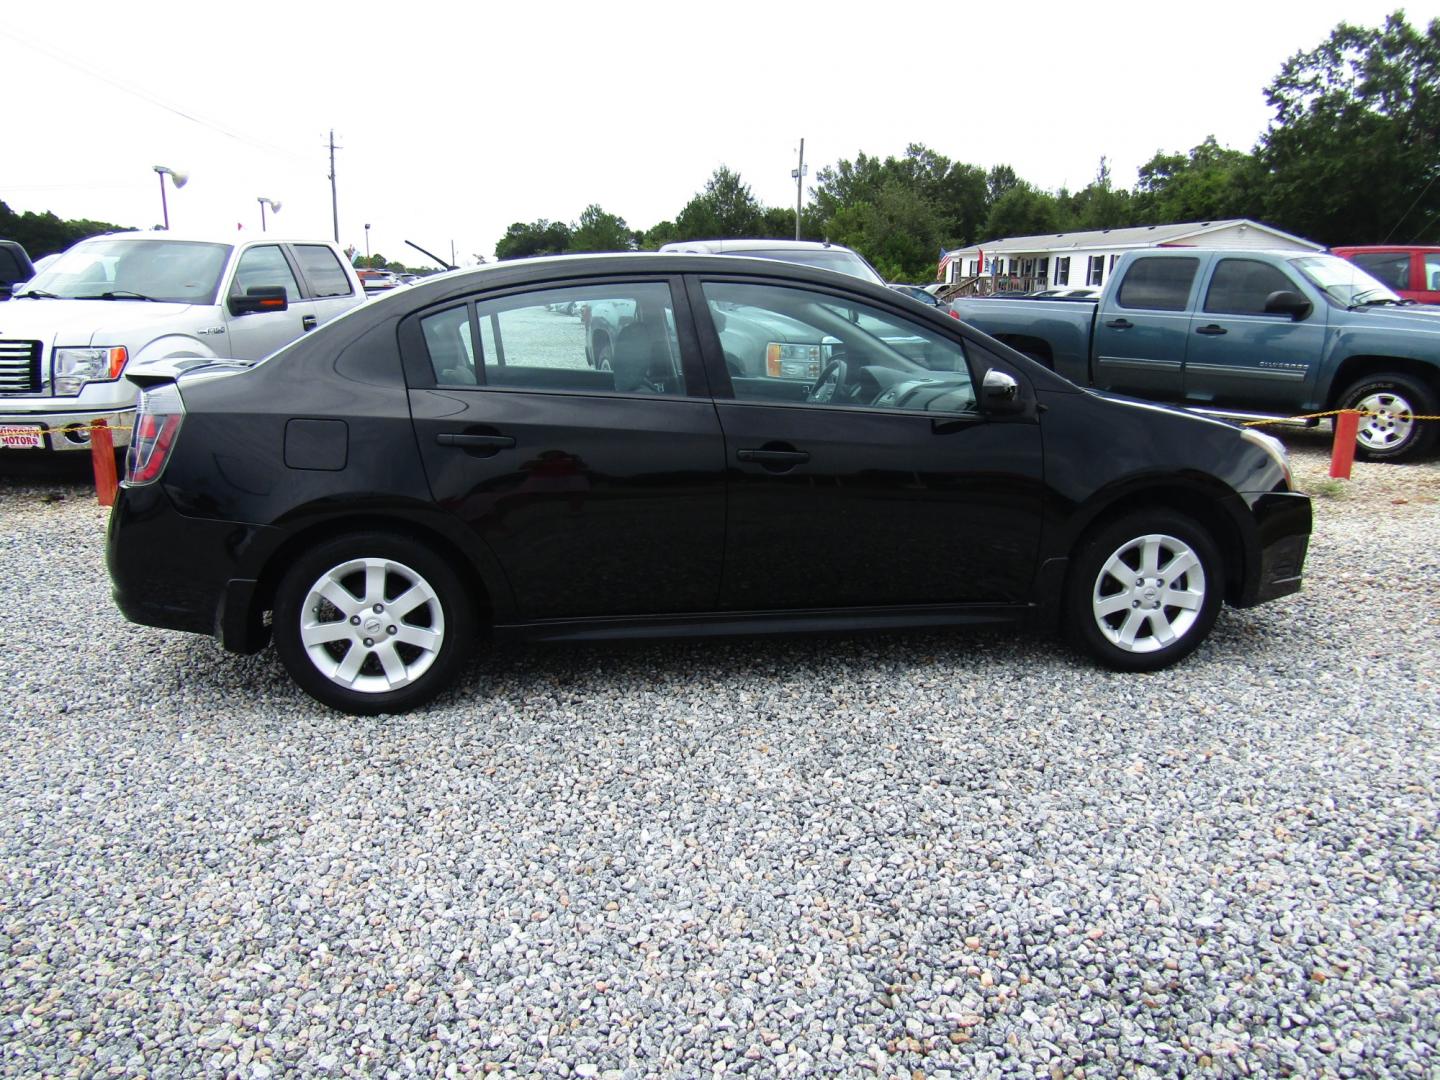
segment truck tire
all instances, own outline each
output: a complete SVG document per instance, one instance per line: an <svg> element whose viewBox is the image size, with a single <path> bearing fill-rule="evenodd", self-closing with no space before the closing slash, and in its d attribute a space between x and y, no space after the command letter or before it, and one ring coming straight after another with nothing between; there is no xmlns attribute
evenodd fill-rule
<svg viewBox="0 0 1440 1080"><path fill-rule="evenodd" d="M1135 672L1160 670L1188 656L1207 637L1219 613L1225 590L1224 563L1208 531L1189 518L1165 508L1135 512L1091 532L1077 547L1065 591L1065 627L1072 644L1113 670Z"/></svg>
<svg viewBox="0 0 1440 1080"><path fill-rule="evenodd" d="M1437 399L1433 391L1418 379L1405 374L1382 372L1361 379L1344 392L1340 399L1342 408L1364 410L1368 415L1360 416L1356 448L1357 456L1364 460L1393 462L1413 459L1426 453L1434 444L1440 429L1440 421L1416 421L1409 417L1437 415Z"/></svg>

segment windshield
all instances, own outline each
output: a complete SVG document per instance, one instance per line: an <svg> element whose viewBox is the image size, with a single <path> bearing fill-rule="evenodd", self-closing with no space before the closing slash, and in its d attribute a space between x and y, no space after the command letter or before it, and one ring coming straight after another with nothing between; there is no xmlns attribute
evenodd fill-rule
<svg viewBox="0 0 1440 1080"><path fill-rule="evenodd" d="M1376 303L1400 303L1398 295L1364 270L1347 260L1332 255L1314 255L1291 260L1291 264L1310 281L1337 302L1347 307L1359 304Z"/></svg>
<svg viewBox="0 0 1440 1080"><path fill-rule="evenodd" d="M99 238L73 246L40 274L27 283L25 288L50 297L72 299L152 300L190 304L214 304L220 276L231 251L230 245L162 239L139 240Z"/></svg>
<svg viewBox="0 0 1440 1080"><path fill-rule="evenodd" d="M846 250L824 249L761 249L757 250L739 250L725 253L745 257L762 257L835 271L866 281L883 285L885 280L857 253Z"/></svg>

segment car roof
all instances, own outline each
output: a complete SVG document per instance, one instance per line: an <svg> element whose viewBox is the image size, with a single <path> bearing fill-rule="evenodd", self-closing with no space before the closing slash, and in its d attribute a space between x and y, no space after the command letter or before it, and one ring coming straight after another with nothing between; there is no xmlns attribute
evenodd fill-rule
<svg viewBox="0 0 1440 1080"><path fill-rule="evenodd" d="M658 250L663 253L724 253L746 251L777 250L831 250L848 251L852 250L842 245L825 242L772 239L718 239L671 242L661 246Z"/></svg>

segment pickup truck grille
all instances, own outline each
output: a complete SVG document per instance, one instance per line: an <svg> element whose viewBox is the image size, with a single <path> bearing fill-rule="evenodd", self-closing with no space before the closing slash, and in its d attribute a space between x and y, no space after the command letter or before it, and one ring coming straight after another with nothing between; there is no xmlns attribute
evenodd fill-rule
<svg viewBox="0 0 1440 1080"><path fill-rule="evenodd" d="M42 349L40 341L0 340L0 394L35 393L40 389L40 364Z"/></svg>

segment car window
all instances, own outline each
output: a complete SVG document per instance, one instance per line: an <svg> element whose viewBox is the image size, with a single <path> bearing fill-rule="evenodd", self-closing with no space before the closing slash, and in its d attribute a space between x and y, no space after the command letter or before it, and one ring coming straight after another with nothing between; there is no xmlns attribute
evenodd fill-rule
<svg viewBox="0 0 1440 1080"><path fill-rule="evenodd" d="M685 392L672 300L668 286L657 282L547 289L475 304L479 341L473 340L467 307L448 309L420 320L437 385L484 386L524 389L678 395Z"/></svg>
<svg viewBox="0 0 1440 1080"><path fill-rule="evenodd" d="M1199 260L1194 258L1139 258L1133 262L1125 273L1117 298L1117 304L1123 308L1184 311Z"/></svg>
<svg viewBox="0 0 1440 1080"><path fill-rule="evenodd" d="M352 295L353 288L334 251L325 245L307 244L296 244L293 249L303 273L317 298L326 298Z"/></svg>
<svg viewBox="0 0 1440 1080"><path fill-rule="evenodd" d="M1393 289L1408 289L1410 257L1408 253L1388 253L1358 253L1351 257L1351 261L1361 267L1378 280Z"/></svg>
<svg viewBox="0 0 1440 1080"><path fill-rule="evenodd" d="M798 288L754 284L707 282L703 287L737 400L944 412L970 412L976 407L973 385L962 344L902 317L866 304Z"/></svg>
<svg viewBox="0 0 1440 1080"><path fill-rule="evenodd" d="M1440 291L1440 253L1431 253L1424 256L1424 279L1426 283L1424 287L1429 291Z"/></svg>
<svg viewBox="0 0 1440 1080"><path fill-rule="evenodd" d="M0 280L13 281L23 276L18 260L8 248L0 247Z"/></svg>
<svg viewBox="0 0 1440 1080"><path fill-rule="evenodd" d="M1264 314L1266 301L1269 295L1277 291L1297 291L1296 285L1280 270L1268 264L1248 259L1221 259L1217 265L1207 290L1204 306L1204 312L1222 314Z"/></svg>
<svg viewBox="0 0 1440 1080"><path fill-rule="evenodd" d="M262 245L246 250L239 260L230 292L234 296L244 296L251 287L269 287L280 286L285 288L288 301L292 303L301 298L300 290L293 274L278 245Z"/></svg>

